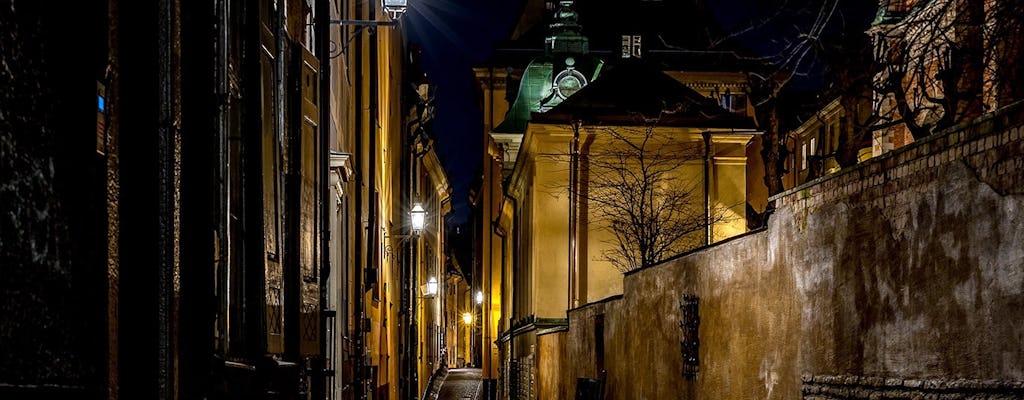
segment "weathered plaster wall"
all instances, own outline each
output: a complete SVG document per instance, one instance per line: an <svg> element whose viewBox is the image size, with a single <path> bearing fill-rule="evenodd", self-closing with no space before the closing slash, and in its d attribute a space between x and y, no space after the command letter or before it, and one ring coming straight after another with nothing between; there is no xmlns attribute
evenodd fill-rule
<svg viewBox="0 0 1024 400"><path fill-rule="evenodd" d="M572 398L567 390L571 390L571 385L567 385L561 373L567 366L575 364L567 352L568 336L565 331L537 335L538 371L541 371L538 378L538 399L565 399Z"/></svg>
<svg viewBox="0 0 1024 400"><path fill-rule="evenodd" d="M574 387L576 377L591 377L596 356L592 320L603 313L607 399L713 398L718 399L866 398L883 394L917 396L957 393L965 398L1019 398L1024 395L1024 241L1024 147L1021 124L1024 107L1017 108L919 143L778 196L767 228L625 276L623 298L572 311L559 372L564 386ZM680 303L684 294L700 295L700 371L693 382L682 378ZM561 393L549 392L541 398L564 398Z"/></svg>

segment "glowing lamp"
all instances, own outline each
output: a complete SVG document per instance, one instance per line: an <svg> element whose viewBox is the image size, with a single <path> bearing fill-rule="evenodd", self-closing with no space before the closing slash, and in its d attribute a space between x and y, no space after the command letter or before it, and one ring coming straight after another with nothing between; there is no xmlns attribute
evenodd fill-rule
<svg viewBox="0 0 1024 400"><path fill-rule="evenodd" d="M426 286L426 296L436 296L438 289L438 282L436 278L432 277L428 279Z"/></svg>
<svg viewBox="0 0 1024 400"><path fill-rule="evenodd" d="M411 217L412 228L415 233L423 229L425 225L425 220L426 212L419 203L416 203L410 213Z"/></svg>
<svg viewBox="0 0 1024 400"><path fill-rule="evenodd" d="M405 13L408 9L408 0L382 0L382 5L384 10L392 20L397 20L401 18Z"/></svg>

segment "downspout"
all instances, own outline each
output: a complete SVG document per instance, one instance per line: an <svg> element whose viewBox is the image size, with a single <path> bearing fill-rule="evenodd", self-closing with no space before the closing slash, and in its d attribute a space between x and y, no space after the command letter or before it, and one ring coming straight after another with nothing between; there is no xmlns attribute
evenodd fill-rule
<svg viewBox="0 0 1024 400"><path fill-rule="evenodd" d="M217 161L215 166L216 184L216 198L215 219L216 223L215 240L215 257L216 291L219 302L216 334L218 347L217 352L222 359L226 354L229 334L227 321L228 303L228 280L229 274L228 237L227 230L229 214L227 163L228 133L228 105L229 91L227 75L228 67L228 17L230 6L230 0L218 0L216 7L217 34L215 44L216 53L215 82L217 89L217 99L215 120Z"/></svg>
<svg viewBox="0 0 1024 400"><path fill-rule="evenodd" d="M159 196L157 200L158 253L157 296L157 395L159 399L171 400L175 398L177 386L176 368L174 283L176 266L176 246L175 239L176 221L175 166L177 126L177 104L174 71L174 46L178 39L175 23L176 2L172 0L159 0L157 4L157 33L158 37L157 62L157 96L159 100L157 111L157 155Z"/></svg>
<svg viewBox="0 0 1024 400"><path fill-rule="evenodd" d="M488 121L491 130L495 129L494 122L494 108L494 68L492 64L489 68L488 84L489 88L488 92L489 100Z"/></svg>
<svg viewBox="0 0 1024 400"><path fill-rule="evenodd" d="M578 307L579 298L577 291L577 243L576 239L577 223L576 213L577 203L577 199L576 195L577 189L579 150L579 130L583 121L574 118L571 122L573 133L571 147L569 201L569 230L568 241L569 245L568 266L568 283L569 291L567 307L569 309Z"/></svg>
<svg viewBox="0 0 1024 400"><path fill-rule="evenodd" d="M702 134L704 142L704 177L703 181L704 191L704 198L705 244L709 246L712 242L713 229L711 218L710 174L711 162L710 148L711 144L711 133L705 130Z"/></svg>

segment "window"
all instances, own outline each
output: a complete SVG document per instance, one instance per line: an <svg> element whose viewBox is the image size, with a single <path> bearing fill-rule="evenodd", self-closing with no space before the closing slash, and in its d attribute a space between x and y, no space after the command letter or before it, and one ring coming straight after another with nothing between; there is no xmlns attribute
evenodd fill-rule
<svg viewBox="0 0 1024 400"><path fill-rule="evenodd" d="M742 114L746 112L746 96L743 94L733 94L727 89L723 95L719 96L719 102L721 107L729 112Z"/></svg>

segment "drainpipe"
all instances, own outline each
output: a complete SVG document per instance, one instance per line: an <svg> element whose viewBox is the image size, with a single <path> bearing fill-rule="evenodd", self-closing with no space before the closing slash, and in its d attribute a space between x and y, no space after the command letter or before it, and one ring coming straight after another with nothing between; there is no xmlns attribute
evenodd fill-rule
<svg viewBox="0 0 1024 400"><path fill-rule="evenodd" d="M215 166L216 186L216 200L215 219L216 223L215 252L216 289L219 303L217 323L218 355L222 357L226 355L229 334L227 321L229 265L227 228L229 215L229 203L227 165L228 139L228 107L229 89L227 76L228 66L228 17L230 6L230 0L218 0L216 7L217 35L215 41L216 56L215 75L215 82L217 89L217 99L215 119L217 161Z"/></svg>
<svg viewBox="0 0 1024 400"><path fill-rule="evenodd" d="M709 131L703 131L702 135L704 142L704 183L704 201L705 235L706 245L710 245L712 242L713 229L711 221L711 207L710 184L710 179L711 157L710 151L711 143L711 136Z"/></svg>
<svg viewBox="0 0 1024 400"><path fill-rule="evenodd" d="M157 395L159 399L173 400L177 384L176 372L174 302L175 247L176 209L175 182L176 174L174 165L176 153L177 120L175 102L175 84L172 66L174 59L174 46L178 38L174 20L176 3L172 0L159 0L157 4L158 63L157 80L157 94L159 101L157 112L157 152L159 193L157 208L158 243L157 306Z"/></svg>
<svg viewBox="0 0 1024 400"><path fill-rule="evenodd" d="M569 309L578 307L579 300L577 284L578 267L577 262L577 242L576 238L577 234L577 198L579 147L579 130L582 124L582 120L575 119L570 122L574 134L571 144L569 203L569 234L568 279L569 293L567 305Z"/></svg>

